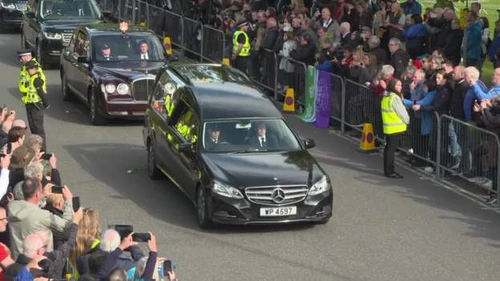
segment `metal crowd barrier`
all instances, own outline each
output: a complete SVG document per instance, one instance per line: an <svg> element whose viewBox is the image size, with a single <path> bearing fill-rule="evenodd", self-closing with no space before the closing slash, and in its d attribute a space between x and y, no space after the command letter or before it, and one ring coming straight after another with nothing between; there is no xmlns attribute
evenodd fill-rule
<svg viewBox="0 0 500 281"><path fill-rule="evenodd" d="M184 36L184 25L183 16L173 13L169 11L164 11L164 22L163 27L165 36L170 36L172 45L177 48L183 49L184 45L183 34Z"/></svg>
<svg viewBox="0 0 500 281"><path fill-rule="evenodd" d="M276 53L271 50L265 49L261 52L251 52L251 56L249 62L248 69L248 73L255 83L259 85L263 88L274 93L274 97L278 99L278 83L279 59ZM269 74L265 73L265 69L270 70Z"/></svg>
<svg viewBox="0 0 500 281"><path fill-rule="evenodd" d="M202 49L202 55L203 59L212 62L217 63L222 62L225 56L224 52L226 48L226 40L224 32L220 30L214 28L207 25L203 26Z"/></svg>
<svg viewBox="0 0 500 281"><path fill-rule="evenodd" d="M133 17L133 23L143 26L147 27L151 26L148 24L150 23L149 14L148 3L143 1L136 0L134 4Z"/></svg>
<svg viewBox="0 0 500 281"><path fill-rule="evenodd" d="M498 164L500 157L500 141L497 134L446 115L440 116L436 113L426 112L415 112L410 109L410 123L400 145L400 150L408 154L410 162L419 162L424 166L431 166L437 180L443 179L447 175L457 176L495 193L500 175ZM216 63L222 63L224 58L228 58L232 47L231 38L227 38L222 31L194 20L139 0L104 0L99 4L103 10L118 18L132 19L135 24L143 22L160 36L170 36L173 46L201 61L205 60ZM384 141L380 105L380 97L372 90L365 86L332 73L332 90L331 119L333 123L340 123L342 133L349 127L360 132L365 122L372 122L377 140ZM277 101L284 99L285 91L289 86L294 89L297 104L303 104L306 88L308 66L301 62L285 58L270 50L257 51L252 50L248 73L255 83L272 93Z"/></svg>
<svg viewBox="0 0 500 281"><path fill-rule="evenodd" d="M158 36L162 36L163 38L165 31L165 15L164 10L160 8L152 5L147 5L148 13L147 11L149 20L147 21L149 28L155 32Z"/></svg>

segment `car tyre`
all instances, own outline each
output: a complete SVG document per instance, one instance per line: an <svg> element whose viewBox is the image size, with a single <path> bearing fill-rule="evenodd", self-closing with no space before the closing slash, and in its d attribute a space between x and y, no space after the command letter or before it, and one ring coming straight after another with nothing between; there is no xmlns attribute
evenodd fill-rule
<svg viewBox="0 0 500 281"><path fill-rule="evenodd" d="M148 176L153 180L158 180L162 178L162 173L158 167L157 167L154 149L153 143L149 143L147 148L147 152L148 172Z"/></svg>
<svg viewBox="0 0 500 281"><path fill-rule="evenodd" d="M90 120L93 125L102 125L106 123L106 119L104 118L100 112L99 107L99 101L95 92L96 91L92 91L89 96L89 114Z"/></svg>
<svg viewBox="0 0 500 281"><path fill-rule="evenodd" d="M199 187L197 191L197 209L198 221L200 228L204 229L208 229L212 227L213 223L210 218L209 215L207 203L205 190L203 187Z"/></svg>
<svg viewBox="0 0 500 281"><path fill-rule="evenodd" d="M67 77L66 76L64 72L62 72L61 77L61 90L63 101L71 101L73 97L72 96L71 90L68 87Z"/></svg>

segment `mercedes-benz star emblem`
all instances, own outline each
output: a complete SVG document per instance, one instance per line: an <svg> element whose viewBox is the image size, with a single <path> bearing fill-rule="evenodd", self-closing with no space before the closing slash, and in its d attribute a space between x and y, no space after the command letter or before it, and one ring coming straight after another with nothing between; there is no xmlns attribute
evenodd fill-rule
<svg viewBox="0 0 500 281"><path fill-rule="evenodd" d="M285 193L281 188L277 188L273 190L271 197L274 202L280 204L278 203L282 203L285 199Z"/></svg>

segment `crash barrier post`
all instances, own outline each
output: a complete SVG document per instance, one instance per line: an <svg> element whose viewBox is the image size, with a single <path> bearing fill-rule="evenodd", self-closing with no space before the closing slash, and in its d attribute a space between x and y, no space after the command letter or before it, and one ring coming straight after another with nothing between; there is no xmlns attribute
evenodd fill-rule
<svg viewBox="0 0 500 281"><path fill-rule="evenodd" d="M185 27L183 17L180 15L173 13L169 11L165 10L164 13L164 22L163 26L164 34L171 38L172 44L175 47L180 48L182 53L185 48L184 31Z"/></svg>
<svg viewBox="0 0 500 281"><path fill-rule="evenodd" d="M202 23L198 21L185 17L182 18L183 24L183 35L182 33L183 43L184 55L192 59L197 60L201 62L203 54L203 41L204 27Z"/></svg>
<svg viewBox="0 0 500 281"><path fill-rule="evenodd" d="M208 25L204 25L203 30L202 44L203 48L202 59L215 63L222 63L224 56L224 51L226 48L225 36L224 32L218 29L212 27Z"/></svg>
<svg viewBox="0 0 500 281"><path fill-rule="evenodd" d="M373 129L373 125L370 123L364 123L363 126L360 142L360 150L363 152L368 153L377 152L377 150L375 147L375 137Z"/></svg>
<svg viewBox="0 0 500 281"><path fill-rule="evenodd" d="M288 112L295 112L295 104L294 93L294 89L292 88L288 88L286 91L286 93L283 105L283 111Z"/></svg>
<svg viewBox="0 0 500 281"><path fill-rule="evenodd" d="M167 54L168 55L172 55L173 51L172 48L171 41L170 37L164 37L163 39L163 43L165 50Z"/></svg>
<svg viewBox="0 0 500 281"><path fill-rule="evenodd" d="M251 52L247 67L247 74L254 82L262 87L268 91L271 91L276 98L277 88L277 77L278 59L277 55L273 50L265 49L261 51L250 50Z"/></svg>
<svg viewBox="0 0 500 281"><path fill-rule="evenodd" d="M443 173L438 176L442 177L446 173L456 176L473 183L490 192L497 193L496 188L500 173L500 169L498 169L498 164L500 149L500 142L497 130L496 133L479 127L475 124L465 122L447 115L441 115L441 137L440 146L442 150L441 157L439 165Z"/></svg>

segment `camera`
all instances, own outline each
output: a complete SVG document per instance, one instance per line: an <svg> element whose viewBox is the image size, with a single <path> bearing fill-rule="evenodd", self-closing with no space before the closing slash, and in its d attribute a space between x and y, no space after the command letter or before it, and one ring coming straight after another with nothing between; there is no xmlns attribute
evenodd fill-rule
<svg viewBox="0 0 500 281"><path fill-rule="evenodd" d="M131 225L123 225L119 224L117 225L108 225L108 228L113 228L119 233L120 237L122 240L133 232L133 226Z"/></svg>
<svg viewBox="0 0 500 281"><path fill-rule="evenodd" d="M58 194L62 194L63 186L59 186L56 185L52 186L51 191L53 193Z"/></svg>
<svg viewBox="0 0 500 281"><path fill-rule="evenodd" d="M149 242L147 241L151 240L151 235L148 233L133 233L132 238L134 242Z"/></svg>
<svg viewBox="0 0 500 281"><path fill-rule="evenodd" d="M49 160L52 156L52 154L46 153L45 153L39 158L42 160Z"/></svg>

